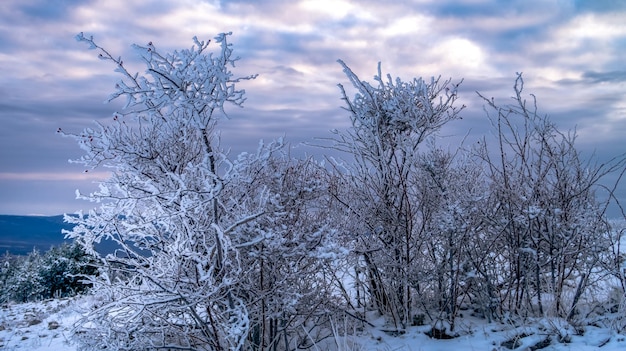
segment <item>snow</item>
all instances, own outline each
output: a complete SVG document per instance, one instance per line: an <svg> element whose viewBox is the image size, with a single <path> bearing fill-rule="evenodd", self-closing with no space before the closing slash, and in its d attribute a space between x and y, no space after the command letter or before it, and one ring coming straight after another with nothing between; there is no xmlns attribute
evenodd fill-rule
<svg viewBox="0 0 626 351"><path fill-rule="evenodd" d="M405 334L398 336L390 336L385 331L381 321L373 324L376 326L366 328L363 334L353 339L351 343L342 343L352 345L351 349L360 350L452 351L450 350L465 351L481 350L486 351L505 351L509 350L524 351L534 349L535 345L547 338L550 331L545 328L539 320L534 326L516 327L501 323L488 323L484 320L476 318L463 318L456 329L462 335L452 339L444 340L432 339L425 333L430 330L430 326L410 327ZM567 350L586 351L596 350L605 351L614 351L626 349L626 336L615 333L608 329L589 326L584 328L584 335L572 335L568 343L558 341L555 335L550 335L550 344L541 350L552 351L563 351ZM512 347L513 343L506 343L519 337L518 341L512 349L506 346Z"/></svg>
<svg viewBox="0 0 626 351"><path fill-rule="evenodd" d="M500 133L500 151L523 150L512 155L510 165L518 166L516 157L534 153L533 142L548 148L550 158L519 159L521 173L510 175L488 160L486 164L504 176L504 197L495 192L493 202L517 203L514 192L540 194L537 202L533 199L492 214L481 212L480 206L492 204L489 183L501 184L500 176L483 177L479 166L462 167L453 154L435 148L423 156L417 146L449 121L460 118L455 85L432 79L430 85L419 78L407 83L383 77L379 63L376 88L360 80L343 61L339 61L358 93L352 101L340 84L353 129L336 135L334 149L354 155L355 165L332 164L336 169L347 168L347 173L332 179L333 187L346 185L350 194L332 188L333 204L363 216L340 219L342 212L324 214L327 174L299 163L282 163L283 141L260 145L256 154L243 154L233 162L219 146L219 132L213 129L227 102L242 107L245 93L233 84L256 76L234 78L227 66L235 63L224 33L215 39L222 46L219 58L203 52L208 45L195 39L192 49L161 56L152 45L137 47L149 68L142 78L127 71L123 63L80 33L76 38L97 49L124 77L110 98L128 97L123 111L114 115L112 122L73 136L87 154L77 161L88 169L108 166L113 172L96 193L79 197L103 204L87 217L65 217L77 227L66 235L77 239L100 259L92 245L109 238L121 246L123 254L106 256L112 265L104 265L92 283L94 296L102 296L101 306L82 322L81 341L97 348L143 349L155 344L177 349L208 345L222 345L239 351L252 324L261 322L257 344L266 346L266 336L275 341L280 327L287 334L300 324L317 350L583 350L616 350L626 348L625 337L608 327L573 325L560 318L527 318L521 324L490 322L463 311L452 318L433 313L440 320L402 330L389 327L381 316L368 315L369 325L354 326L356 332L349 336L324 339L310 334L329 330L320 317L338 318L329 309L340 304L327 302L351 296L348 291L335 291L327 271L335 276L351 252L332 240L336 233L374 231L371 238L345 240L351 245L363 245L361 254L369 269L374 303L392 310L395 320L420 284L433 284L434 271L450 262L450 274L438 269L440 287L427 293L434 298L422 306L433 306L447 283L450 287L449 306L462 303L464 266L474 266L486 283L477 289L467 289L467 294L477 296L505 279L506 265L525 270L511 281L511 286L525 284L520 312L532 311L534 295L549 310L563 314L557 302L565 301L576 278L585 283L602 258L597 247L609 244L579 245L604 227L604 221L593 217L596 204L590 192L596 178L576 178L571 195L577 207L568 211L568 221L552 219L547 206L562 205L550 186L539 184L544 178L567 181L571 169L582 173L572 140L526 109L521 97L521 74L515 84L519 105L502 109L486 98L513 136L518 134L508 115L521 114L532 127L520 140ZM77 350L68 340L82 312L94 307L93 297L5 305L0 316L0 348L11 350ZM500 240L501 233L519 236L520 230L508 228L526 227L523 240L494 246L456 245L471 238ZM515 251L535 255L536 284L528 283L526 266ZM424 227L425 235L402 235L398 228L412 228L406 224ZM536 166L550 173L537 181L525 173ZM291 342L286 335L284 345L303 345L295 337ZM551 246L548 254L539 251L545 241ZM418 218L427 211L434 214L420 223ZM423 189L406 191L427 179ZM576 292L571 305L577 307L581 294ZM519 179L523 181L517 188L508 186ZM365 225L347 223L356 218ZM422 253L430 259L412 259ZM552 275L551 285L541 279ZM428 335L449 337L439 341ZM311 306L310 315L299 314ZM547 223L534 226L532 219ZM485 310L491 302L479 302ZM332 276L339 283L347 278ZM507 290L501 304L510 298ZM271 269L270 279L262 273ZM490 152L476 149L483 156ZM348 320L345 329L356 321Z"/></svg>
<svg viewBox="0 0 626 351"><path fill-rule="evenodd" d="M56 299L33 303L13 304L15 303L4 304L0 311L0 350L11 350L56 351L61 350L72 351L77 349L71 345L69 339L73 323L78 319L79 315L76 311L76 298L72 299Z"/></svg>
<svg viewBox="0 0 626 351"><path fill-rule="evenodd" d="M460 318L456 328L460 336L446 340L431 339L426 333L431 328L427 326L409 327L404 335L392 336L386 329L382 318L371 318L373 327L367 326L356 336L344 338L337 337L332 340L327 340L327 345L318 345L314 350L322 349L346 351L352 350L437 351L468 351L479 350L486 351L529 350L550 335L550 344L541 350L550 351L593 351L616 351L626 349L626 337L607 328L588 326L583 328L584 333L576 333L570 326L564 326L562 321L540 319L523 326L516 327L505 323L488 323L483 319L472 317ZM80 316L79 309L92 302L89 296L66 299L57 299L34 303L17 304L13 303L3 305L0 312L0 350L56 351L61 350L73 351L77 349L71 342L70 335L73 324ZM569 335L568 342L559 342L557 333Z"/></svg>

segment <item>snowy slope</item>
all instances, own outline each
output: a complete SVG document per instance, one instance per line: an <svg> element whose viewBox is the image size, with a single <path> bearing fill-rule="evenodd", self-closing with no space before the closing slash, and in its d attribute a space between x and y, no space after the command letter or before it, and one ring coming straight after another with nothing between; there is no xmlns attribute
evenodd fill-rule
<svg viewBox="0 0 626 351"><path fill-rule="evenodd" d="M74 299L55 299L36 303L8 304L2 306L0 312L0 350L52 350L56 351L65 350L75 350L75 347L69 345L68 339L73 324L79 315L76 311Z"/></svg>
<svg viewBox="0 0 626 351"><path fill-rule="evenodd" d="M445 340L430 339L425 333L429 327L410 327L405 335L391 336L385 333L382 320L373 321L374 327L366 327L360 336L341 339L328 340L326 344L313 347L311 351L330 350L349 351L353 350L416 351L502 351L513 350L520 351L535 350L539 342L545 340L550 333L550 342L544 343L542 350L551 351L593 351L616 351L626 350L626 336L618 334L608 329L589 326L584 328L582 335L578 335L581 331L568 330L568 326L560 326L558 320L537 320L530 326L515 326L498 323L487 324L484 320L477 318L465 318L459 323L458 328L462 335L453 339ZM71 344L69 337L73 323L79 318L78 306L89 304L90 297L50 300L37 303L13 304L3 305L0 311L0 350L58 351L62 350L75 351L77 346ZM568 335L569 342L559 342L554 334L555 330ZM516 341L516 336L523 336Z"/></svg>

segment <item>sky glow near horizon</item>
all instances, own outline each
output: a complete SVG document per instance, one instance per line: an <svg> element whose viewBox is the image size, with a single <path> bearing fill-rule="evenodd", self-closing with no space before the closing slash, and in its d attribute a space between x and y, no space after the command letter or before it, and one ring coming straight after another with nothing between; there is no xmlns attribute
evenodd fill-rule
<svg viewBox="0 0 626 351"><path fill-rule="evenodd" d="M94 182L106 175L106 169L85 173L83 168L66 162L83 154L73 140L57 136L58 127L77 133L97 120L106 123L122 103L102 104L121 77L113 72L114 67L97 59L97 53L73 38L82 31L116 56L121 56L131 70L143 72L143 67L130 47L134 43L144 45L151 41L162 51L191 48L193 35L204 41L222 32L234 32L230 40L240 60L232 72L240 76L258 73L258 79L241 83L248 96L243 109L226 109L232 119L221 121L222 145L231 149L231 156L243 151L254 151L260 139L268 140L283 136L294 145L329 135L329 129L345 129L349 123L336 83L349 84L336 60L343 59L361 79L371 82L380 60L383 73L409 80L415 77L439 77L457 82L464 79L459 92L459 104L466 104L462 120L453 122L441 132L454 148L465 135L468 144L489 132L489 124L476 91L503 103L509 103L516 72L524 72L525 92L536 94L540 113L547 114L563 130L577 128L579 148L585 157L595 154L601 162L626 151L626 1L524 0L457 0L377 1L311 0L275 1L237 0L233 1L165 0L126 1L110 0L51 1L43 0L5 0L0 3L0 197L0 214L50 214L70 213L98 205L75 199L75 189L87 193L98 189ZM323 150L298 145L293 153L321 155ZM626 184L621 184L619 192L626 198Z"/></svg>

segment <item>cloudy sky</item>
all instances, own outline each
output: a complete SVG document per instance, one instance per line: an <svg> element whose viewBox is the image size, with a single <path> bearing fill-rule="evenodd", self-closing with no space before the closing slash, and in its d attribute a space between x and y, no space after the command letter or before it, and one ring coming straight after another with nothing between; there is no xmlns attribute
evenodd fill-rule
<svg viewBox="0 0 626 351"><path fill-rule="evenodd" d="M489 126L476 91L506 103L511 94L516 72L524 72L526 92L536 94L541 111L548 114L563 129L578 128L578 146L587 155L594 153L602 160L626 151L626 1L616 0L298 0L53 0L1 0L0 5L0 208L1 214L60 214L94 206L74 199L76 188L86 193L96 188L93 182L104 173L85 173L80 167L67 162L82 153L72 140L56 135L57 128L78 132L95 120L108 121L118 105L103 103L118 79L112 67L97 59L95 52L73 39L81 31L94 36L97 42L116 55L122 56L126 65L142 69L130 47L131 43L145 44L151 41L162 50L189 48L192 36L211 40L217 33L231 31L235 52L242 58L235 72L241 75L259 73L258 79L243 84L248 96L244 110L232 110L231 119L221 124L223 144L235 153L253 149L260 139L270 139L283 135L293 144L328 135L330 129L348 126L337 83L348 83L336 61L341 58L364 80L371 80L380 60L384 72L403 78L440 76L464 81L460 89L461 103L467 105L462 120L450 125L445 132L452 142L469 132L470 139L488 132ZM316 154L321 151L301 146L295 152Z"/></svg>

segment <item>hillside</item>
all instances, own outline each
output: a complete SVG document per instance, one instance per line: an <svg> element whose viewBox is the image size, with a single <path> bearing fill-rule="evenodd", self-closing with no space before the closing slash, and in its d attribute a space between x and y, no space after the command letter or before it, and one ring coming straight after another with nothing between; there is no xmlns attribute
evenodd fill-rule
<svg viewBox="0 0 626 351"><path fill-rule="evenodd" d="M21 255L26 254L35 248L42 251L48 250L51 246L60 244L65 241L64 237L62 233L62 229L71 229L71 225L64 223L62 215L52 216L31 216L9 215L0 215L0 253L8 252L12 254Z"/></svg>

